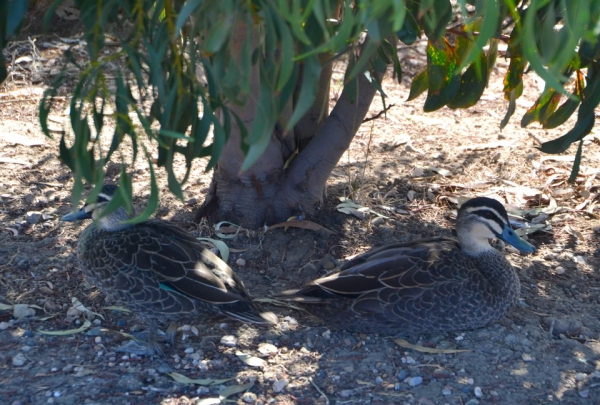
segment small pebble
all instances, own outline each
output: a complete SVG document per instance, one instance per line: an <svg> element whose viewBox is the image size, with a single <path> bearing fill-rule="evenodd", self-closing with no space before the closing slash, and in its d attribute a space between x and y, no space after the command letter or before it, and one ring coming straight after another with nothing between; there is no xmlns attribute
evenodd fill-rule
<svg viewBox="0 0 600 405"><path fill-rule="evenodd" d="M556 274L561 275L565 273L565 269L561 266L557 266L559 267L556 267L555 272L556 270Z"/></svg>
<svg viewBox="0 0 600 405"><path fill-rule="evenodd" d="M479 403L479 401L475 399L472 399L468 401L464 404L467 405L478 405Z"/></svg>
<svg viewBox="0 0 600 405"><path fill-rule="evenodd" d="M73 365L69 364L62 368L62 371L66 373L71 372L73 371L74 367Z"/></svg>
<svg viewBox="0 0 600 405"><path fill-rule="evenodd" d="M220 343L221 345L229 347L234 347L237 345L238 341L238 340L235 336L231 335L226 335L221 338Z"/></svg>
<svg viewBox="0 0 600 405"><path fill-rule="evenodd" d="M12 325L8 322L0 322L0 330L5 330L7 329Z"/></svg>
<svg viewBox="0 0 600 405"><path fill-rule="evenodd" d="M26 213L26 219L29 224L36 224L40 222L42 218L42 213L37 211L30 211Z"/></svg>
<svg viewBox="0 0 600 405"><path fill-rule="evenodd" d="M273 392L278 393L280 393L285 387L289 383L288 380L284 379L280 379L282 380L278 380L273 383Z"/></svg>
<svg viewBox="0 0 600 405"><path fill-rule="evenodd" d="M96 344L98 344L102 342L102 337L98 336L94 338L96 339L94 340Z"/></svg>
<svg viewBox="0 0 600 405"><path fill-rule="evenodd" d="M397 377L397 379L401 381L404 381L408 376L408 374L406 370L402 369L398 372Z"/></svg>
<svg viewBox="0 0 600 405"><path fill-rule="evenodd" d="M422 377L411 377L407 379L407 383L412 387L415 387L420 385L423 381Z"/></svg>
<svg viewBox="0 0 600 405"><path fill-rule="evenodd" d="M586 389L586 390L579 391L579 395L583 398L587 398L589 395L589 390Z"/></svg>
<svg viewBox="0 0 600 405"><path fill-rule="evenodd" d="M576 380L579 381L584 381L586 379L587 375L583 373L577 373L575 377Z"/></svg>
<svg viewBox="0 0 600 405"><path fill-rule="evenodd" d="M522 353L522 357L523 361L528 362L530 362L534 360L532 356L526 353L524 353L523 355Z"/></svg>
<svg viewBox="0 0 600 405"><path fill-rule="evenodd" d="M29 307L25 304L15 304L13 308L13 317L17 319L19 319L35 315L35 311L34 309Z"/></svg>
<svg viewBox="0 0 600 405"><path fill-rule="evenodd" d="M465 393L470 393L472 389L472 387L468 385L466 386L464 386L462 390Z"/></svg>
<svg viewBox="0 0 600 405"><path fill-rule="evenodd" d="M126 324L126 320L124 319L119 319L117 322L117 327L119 327L120 328L125 326Z"/></svg>
<svg viewBox="0 0 600 405"><path fill-rule="evenodd" d="M340 396L345 398L350 397L353 393L353 391L348 389L340 391Z"/></svg>
<svg viewBox="0 0 600 405"><path fill-rule="evenodd" d="M442 395L447 396L452 394L452 388L448 386L446 386L442 391Z"/></svg>
<svg viewBox="0 0 600 405"><path fill-rule="evenodd" d="M474 380L473 378L469 378L467 381L467 384L472 385L474 384Z"/></svg>
<svg viewBox="0 0 600 405"><path fill-rule="evenodd" d="M27 358L21 353L19 353L12 358L12 362L13 366L19 367L24 365L27 361Z"/></svg>
<svg viewBox="0 0 600 405"><path fill-rule="evenodd" d="M185 353L188 354L193 354L195 350L193 348L189 347L185 349Z"/></svg>
<svg viewBox="0 0 600 405"><path fill-rule="evenodd" d="M253 403L257 402L257 398L258 399L256 394L252 392L245 392L242 396L241 398L243 402L248 403Z"/></svg>
<svg viewBox="0 0 600 405"><path fill-rule="evenodd" d="M383 383L383 379L379 376L375 379L375 383L378 385L381 385Z"/></svg>
<svg viewBox="0 0 600 405"><path fill-rule="evenodd" d="M474 395L479 398L481 398L483 396L482 389L478 386L474 388Z"/></svg>
<svg viewBox="0 0 600 405"><path fill-rule="evenodd" d="M244 259L240 258L239 257L236 261L236 265L241 267L245 266L246 262Z"/></svg>
<svg viewBox="0 0 600 405"><path fill-rule="evenodd" d="M424 397L423 397L419 399L418 403L421 405L435 405L435 403L429 399Z"/></svg>

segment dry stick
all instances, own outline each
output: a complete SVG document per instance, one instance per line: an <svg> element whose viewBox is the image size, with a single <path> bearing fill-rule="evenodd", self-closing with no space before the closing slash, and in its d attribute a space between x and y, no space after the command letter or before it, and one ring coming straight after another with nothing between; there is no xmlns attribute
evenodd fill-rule
<svg viewBox="0 0 600 405"><path fill-rule="evenodd" d="M325 400L326 405L330 405L328 398L322 390L313 382L312 377L309 377L309 381L321 395Z"/></svg>
<svg viewBox="0 0 600 405"><path fill-rule="evenodd" d="M366 118L362 121L364 123L373 120L378 119L381 115L385 113L390 109L396 105L392 103L393 104L390 104L385 108L372 117Z"/></svg>

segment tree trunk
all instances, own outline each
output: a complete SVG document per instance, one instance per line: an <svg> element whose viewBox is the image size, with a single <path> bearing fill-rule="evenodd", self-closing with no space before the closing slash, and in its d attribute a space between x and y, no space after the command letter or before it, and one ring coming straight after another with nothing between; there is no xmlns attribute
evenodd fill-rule
<svg viewBox="0 0 600 405"><path fill-rule="evenodd" d="M345 88L331 113L327 116L329 97L329 84L331 77L331 66L322 70L319 95L314 105L293 131L287 133L278 125L274 128L269 145L259 160L248 171L240 172L244 157L240 147L241 135L238 127L233 122L230 136L214 173L210 189L203 205L198 212L198 217L207 216L211 222L226 220L251 229L284 221L301 211L310 216L321 198L327 179L349 145L368 111L376 90L365 76L360 74L358 80L358 96L354 97ZM245 106L231 108L250 129L254 118L257 100L250 95ZM251 73L252 94L258 94L259 84L258 68L254 67ZM245 25L236 30L240 37L234 39L234 46L241 46L246 30ZM292 162L284 169L286 162L295 152L299 153ZM279 121L284 122L288 115Z"/></svg>

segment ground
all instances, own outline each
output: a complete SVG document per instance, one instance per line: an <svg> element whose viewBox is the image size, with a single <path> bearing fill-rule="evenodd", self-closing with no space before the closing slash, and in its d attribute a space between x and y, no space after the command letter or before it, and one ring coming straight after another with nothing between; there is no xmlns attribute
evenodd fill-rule
<svg viewBox="0 0 600 405"><path fill-rule="evenodd" d="M44 87L56 72L53 67L62 48L73 46L55 37L36 40L43 59L17 63L19 71L0 87L0 304L0 402L7 404L178 404L217 403L220 395L238 403L279 404L349 404L353 403L442 404L600 404L600 288L598 240L600 231L597 209L599 148L596 128L586 139L580 175L574 184L567 183L575 148L558 157L539 153L539 141L553 139L568 129L545 131L534 125L522 130L519 119L537 96L540 85L532 74L525 77L525 96L518 101L516 114L503 132L498 128L507 106L500 93L506 61L500 57L482 101L469 110L442 109L429 115L422 112L424 96L406 103L410 80L422 65L423 49L401 48L405 78L401 86L386 78L384 88L393 107L386 114L365 123L328 183L328 196L315 217L306 218L336 233L300 229L246 230L226 241L232 252L229 262L254 296L268 298L274 293L301 285L351 256L388 243L438 235L451 235L458 196L486 195L496 198L512 209L528 210L526 217L538 231L527 236L538 251L530 256L503 249L517 270L522 284L520 305L510 316L485 329L409 337L408 344L376 333L365 335L330 329L302 311L265 304L279 315L279 324L267 329L233 322L203 325L179 333L174 347L164 343L165 358L143 356L121 350L129 335L146 327L136 315L114 309L78 269L75 259L76 242L83 227L57 220L71 210L72 173L57 159L58 143L41 135L36 109ZM157 217L170 220L195 235L216 238L212 224L194 222L194 212L202 202L211 177L201 171L206 162L201 160L185 188L185 203L168 194L164 173L160 172L161 204ZM339 197L351 195L356 202L386 217L366 214L361 218L336 211ZM141 209L148 195L149 172L140 161L135 168L136 203ZM58 129L68 117L67 98L50 120ZM9 49L18 57L31 51L31 43L26 42ZM96 314L89 327L78 303ZM67 331L82 328L83 332L54 336L42 331ZM370 116L383 110L380 101L374 102ZM118 168L110 168L109 179L118 177ZM182 382L182 377L208 381ZM340 87L333 86L332 104Z"/></svg>

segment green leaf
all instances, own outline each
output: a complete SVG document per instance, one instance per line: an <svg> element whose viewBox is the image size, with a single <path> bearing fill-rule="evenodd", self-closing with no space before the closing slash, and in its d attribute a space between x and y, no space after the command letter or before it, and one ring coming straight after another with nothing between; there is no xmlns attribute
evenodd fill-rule
<svg viewBox="0 0 600 405"><path fill-rule="evenodd" d="M447 25L449 24L453 17L452 6L449 0L437 0L433 2L433 6L423 15L422 19L424 23L423 25L424 31L428 38L433 41L439 41L445 33Z"/></svg>
<svg viewBox="0 0 600 405"><path fill-rule="evenodd" d="M460 87L456 95L447 105L450 108L467 108L475 105L480 98L484 91L488 81L487 58L484 52L480 52L480 58L471 64L460 78Z"/></svg>
<svg viewBox="0 0 600 405"><path fill-rule="evenodd" d="M15 0L11 1L8 1L8 13L6 17L0 17L1 18L7 18L6 28L4 33L0 34L0 40L5 33L5 37L9 37L17 34L19 28L26 13L28 6L28 0L20 0L16 1ZM0 50L4 45L1 40L0 42ZM3 81L0 77L0 83Z"/></svg>
<svg viewBox="0 0 600 405"><path fill-rule="evenodd" d="M183 26L189 18L194 11L199 7L203 0L187 0L182 8L179 12L177 18L173 34L173 39L180 35L180 32Z"/></svg>
<svg viewBox="0 0 600 405"><path fill-rule="evenodd" d="M516 108L517 89L514 89L510 91L508 95L509 99L509 105L506 113L500 124L500 129L502 130L508 123L510 119L514 113L516 109Z"/></svg>
<svg viewBox="0 0 600 405"><path fill-rule="evenodd" d="M554 154L562 153L568 149L571 144L580 140L588 134L590 133L594 125L595 119L594 115L590 114L578 120L575 126L566 134L554 140L546 142L541 145L540 150L545 153Z"/></svg>
<svg viewBox="0 0 600 405"><path fill-rule="evenodd" d="M414 77L411 86L410 90L409 95L406 101L411 101L419 96L428 89L429 84L428 79L427 72L427 68Z"/></svg>
<svg viewBox="0 0 600 405"><path fill-rule="evenodd" d="M553 98L556 93L553 89L547 89L536 101L533 106L529 108L527 112L524 115L521 121L521 127L525 127L531 123L531 122L538 121L540 113L543 107L549 103L553 102Z"/></svg>
<svg viewBox="0 0 600 405"><path fill-rule="evenodd" d="M408 9L401 29L396 32L396 36L404 43L407 45L412 45L417 39L421 37L421 30L413 14Z"/></svg>
<svg viewBox="0 0 600 405"><path fill-rule="evenodd" d="M159 192L158 188L155 174L153 166L150 158L148 155L147 159L151 177L150 182L151 187L150 194L146 207L142 213L137 217L125 222L130 224L140 223L146 221L156 210L158 206L158 198Z"/></svg>
<svg viewBox="0 0 600 405"><path fill-rule="evenodd" d="M574 161L574 162L570 176L568 180L569 183L574 183L578 175L582 156L582 153L583 141L580 141L579 144Z"/></svg>
<svg viewBox="0 0 600 405"><path fill-rule="evenodd" d="M318 57L316 55L312 55L303 60L303 65L301 86L299 95L294 107L294 112L287 124L287 130L290 131L299 121L310 108L313 104L316 98L318 82L320 77L321 67ZM264 145L263 150L267 147Z"/></svg>
<svg viewBox="0 0 600 405"><path fill-rule="evenodd" d="M457 56L452 46L443 38L439 45L429 41L427 48L428 61L427 74L429 85L427 97L424 106L424 111L428 112L436 110L444 106L454 98L459 91L461 81L459 76L455 75L457 63Z"/></svg>
<svg viewBox="0 0 600 405"><path fill-rule="evenodd" d="M579 70L576 74L575 89L571 96L575 97L569 97L555 112L550 115L542 122L543 128L548 129L556 128L566 122L571 115L575 112L581 101L582 97L582 91L584 80L583 76Z"/></svg>

